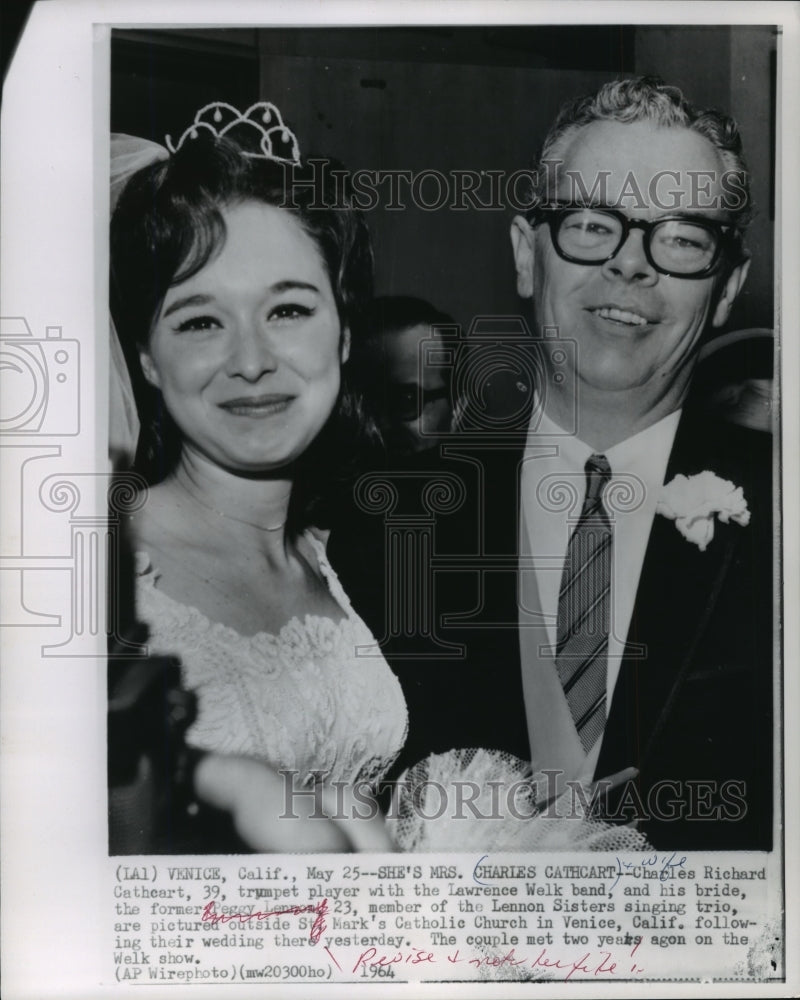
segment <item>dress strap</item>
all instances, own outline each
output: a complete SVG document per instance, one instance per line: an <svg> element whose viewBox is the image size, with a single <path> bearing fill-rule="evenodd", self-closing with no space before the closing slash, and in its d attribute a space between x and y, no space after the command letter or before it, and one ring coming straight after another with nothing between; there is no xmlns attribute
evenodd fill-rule
<svg viewBox="0 0 800 1000"><path fill-rule="evenodd" d="M336 573L328 560L325 541L320 538L315 529L307 529L303 535L311 547L316 558L318 567L328 587L330 594L346 614L348 618L353 618L355 613L347 594L340 582Z"/></svg>

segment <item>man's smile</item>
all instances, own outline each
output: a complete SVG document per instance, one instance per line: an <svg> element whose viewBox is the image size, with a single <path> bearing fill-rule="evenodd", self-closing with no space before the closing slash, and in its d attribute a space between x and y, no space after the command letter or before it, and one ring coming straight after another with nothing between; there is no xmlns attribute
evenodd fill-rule
<svg viewBox="0 0 800 1000"><path fill-rule="evenodd" d="M649 325L654 321L633 310L621 308L616 306L604 305L599 307L591 308L588 311L601 319L624 326L641 327Z"/></svg>

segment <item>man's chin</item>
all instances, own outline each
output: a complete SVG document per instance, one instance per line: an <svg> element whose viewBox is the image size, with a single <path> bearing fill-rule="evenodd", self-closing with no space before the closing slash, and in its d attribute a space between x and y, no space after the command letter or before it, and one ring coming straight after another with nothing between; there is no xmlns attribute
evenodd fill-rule
<svg viewBox="0 0 800 1000"><path fill-rule="evenodd" d="M581 388L596 394L616 394L641 391L648 381L646 375L640 371L633 371L626 369L619 365L606 366L599 371L579 372L579 393Z"/></svg>

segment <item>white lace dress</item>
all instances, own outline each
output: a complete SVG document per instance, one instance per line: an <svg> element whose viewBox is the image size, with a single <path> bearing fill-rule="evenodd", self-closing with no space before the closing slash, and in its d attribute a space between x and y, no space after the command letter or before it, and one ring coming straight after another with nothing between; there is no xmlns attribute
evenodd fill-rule
<svg viewBox="0 0 800 1000"><path fill-rule="evenodd" d="M197 696L198 717L186 734L190 746L203 750L258 758L277 768L296 770L299 783L313 780L312 772L326 772L326 781L378 781L393 763L407 736L407 710L400 684L382 656L370 631L353 609L327 559L323 543L308 531L305 535L331 594L346 615L340 622L314 615L290 619L277 635L264 632L248 637L165 594L158 588L159 573L146 552L137 553L137 608L139 618L150 627L150 651L180 657L183 685Z"/></svg>
<svg viewBox="0 0 800 1000"><path fill-rule="evenodd" d="M315 780L312 772L327 772L326 780L379 783L399 753L407 737L407 710L400 684L381 655L370 631L353 609L325 555L324 545L310 533L305 533L331 594L346 615L341 622L313 615L292 619L275 635L263 632L249 638L163 593L158 586L159 572L145 552L137 553L137 597L139 618L149 625L151 652L179 656L184 686L197 695L198 717L187 733L187 742L200 750L255 757L281 769L296 770L299 783ZM614 827L582 815L565 796L562 809L536 816L537 778L526 763L501 752L478 749L455 750L430 756L403 774L394 788L396 796L388 817L388 831L399 851L635 850L647 847L644 836L629 827ZM373 655L358 655L359 648Z"/></svg>

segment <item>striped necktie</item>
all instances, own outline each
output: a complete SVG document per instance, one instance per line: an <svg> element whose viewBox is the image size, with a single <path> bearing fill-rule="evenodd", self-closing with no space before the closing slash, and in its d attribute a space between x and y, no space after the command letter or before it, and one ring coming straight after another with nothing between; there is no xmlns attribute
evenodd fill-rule
<svg viewBox="0 0 800 1000"><path fill-rule="evenodd" d="M611 598L611 569L613 530L602 500L602 491L612 475L606 456L593 454L586 462L587 491L580 517L569 541L559 596L557 631L557 668L575 724L585 750L589 751L603 732L606 718L606 671Z"/></svg>

